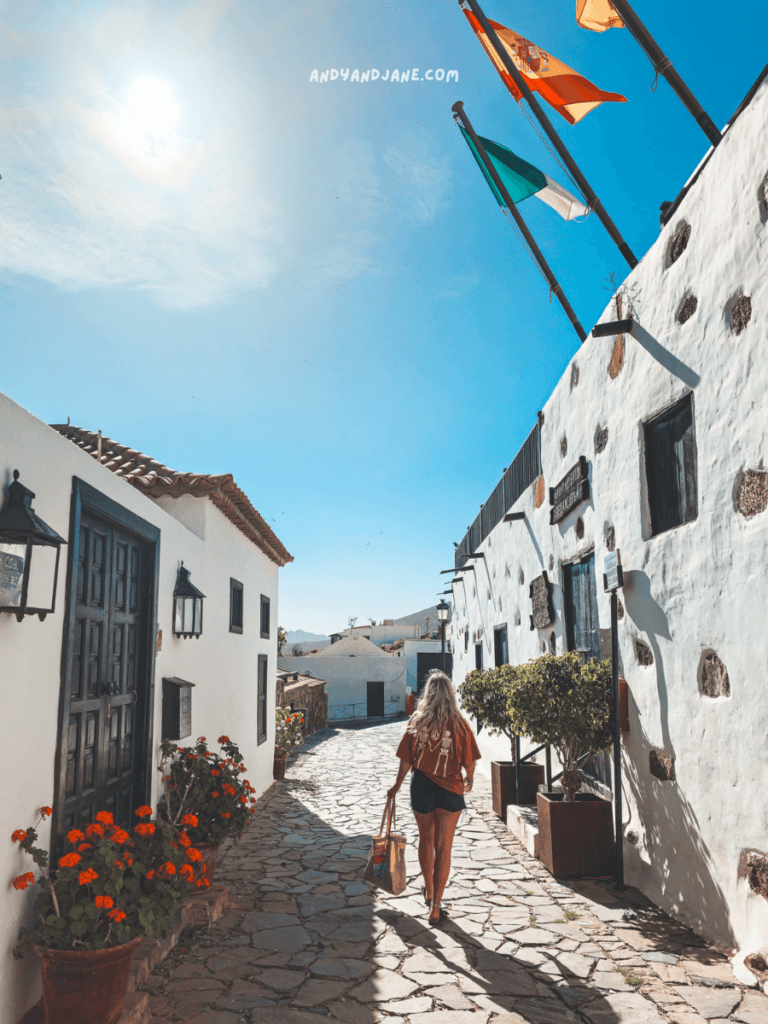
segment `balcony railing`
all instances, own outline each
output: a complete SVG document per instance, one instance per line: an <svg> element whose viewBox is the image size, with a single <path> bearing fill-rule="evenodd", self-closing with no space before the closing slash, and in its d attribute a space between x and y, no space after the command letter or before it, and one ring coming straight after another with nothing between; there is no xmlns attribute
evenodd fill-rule
<svg viewBox="0 0 768 1024"><path fill-rule="evenodd" d="M541 475L541 452L540 423L535 426L499 482L455 551L455 564L457 568L464 563L464 556L476 551L481 543L486 538L523 493Z"/></svg>
<svg viewBox="0 0 768 1024"><path fill-rule="evenodd" d="M336 721L364 720L370 717L382 717L380 716L368 716L368 702L360 702L340 705L328 706L328 722ZM384 709L384 717L392 717L398 714L399 708L399 702L397 697L390 697L387 702L389 706Z"/></svg>

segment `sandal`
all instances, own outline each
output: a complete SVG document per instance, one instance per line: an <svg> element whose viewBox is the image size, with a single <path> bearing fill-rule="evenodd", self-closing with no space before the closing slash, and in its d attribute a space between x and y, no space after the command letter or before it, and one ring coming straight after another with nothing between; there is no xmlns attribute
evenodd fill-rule
<svg viewBox="0 0 768 1024"><path fill-rule="evenodd" d="M423 886L422 890L422 894L424 899L425 904L429 907L431 907L432 900L426 896L426 886Z"/></svg>
<svg viewBox="0 0 768 1024"><path fill-rule="evenodd" d="M435 906L434 901L431 905L430 915L428 919L428 922L431 927L438 927L442 925L445 920L449 917L448 913L439 905ZM435 908L439 911L439 915L436 919L432 917L432 912Z"/></svg>

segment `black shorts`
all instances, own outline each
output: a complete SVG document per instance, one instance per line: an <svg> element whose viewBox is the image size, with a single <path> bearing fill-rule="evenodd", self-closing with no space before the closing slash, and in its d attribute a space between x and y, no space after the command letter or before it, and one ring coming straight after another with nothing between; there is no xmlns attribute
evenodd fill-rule
<svg viewBox="0 0 768 1024"><path fill-rule="evenodd" d="M436 808L452 812L459 812L465 809L466 805L463 795L454 793L440 786L418 769L413 769L410 787L411 806L413 811L423 814L429 814Z"/></svg>

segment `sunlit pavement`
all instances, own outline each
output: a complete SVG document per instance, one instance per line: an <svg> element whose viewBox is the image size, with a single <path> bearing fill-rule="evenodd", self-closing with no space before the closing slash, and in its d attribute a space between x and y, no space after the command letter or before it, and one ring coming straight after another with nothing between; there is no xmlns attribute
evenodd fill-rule
<svg viewBox="0 0 768 1024"><path fill-rule="evenodd" d="M372 834L378 830L387 790L397 775L395 752L405 720L357 730L328 730L316 735L291 758L285 781L275 783L260 801L254 823L243 838L223 853L216 877L229 889L231 908L211 930L161 963L151 981L151 1019L211 1024L263 1021L267 1024L311 1024L330 1018L353 1024L405 1024L574 1024L578 1017L597 1023L659 1024L664 1020L685 1024L729 1019L746 1024L768 1024L768 998L758 991L738 988L725 957L704 945L691 931L667 918L634 889L619 897L599 883L558 884L491 813L489 780L479 775L457 830L450 881L443 900L451 919L441 928L430 928L421 894L414 820L409 808L407 781L398 798L398 830L408 837L408 888L400 897L389 897L361 880Z"/></svg>

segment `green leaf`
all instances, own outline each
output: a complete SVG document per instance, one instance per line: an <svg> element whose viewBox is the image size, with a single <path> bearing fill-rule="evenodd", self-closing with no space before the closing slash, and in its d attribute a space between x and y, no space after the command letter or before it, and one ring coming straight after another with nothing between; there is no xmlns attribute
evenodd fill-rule
<svg viewBox="0 0 768 1024"><path fill-rule="evenodd" d="M75 936L80 936L86 933L89 929L88 925L85 921L75 920L70 926L70 932Z"/></svg>
<svg viewBox="0 0 768 1024"><path fill-rule="evenodd" d="M76 921L82 918L83 914L83 906L76 903L70 910L69 915L72 920Z"/></svg>

